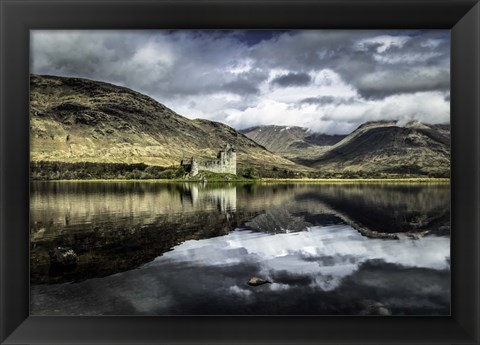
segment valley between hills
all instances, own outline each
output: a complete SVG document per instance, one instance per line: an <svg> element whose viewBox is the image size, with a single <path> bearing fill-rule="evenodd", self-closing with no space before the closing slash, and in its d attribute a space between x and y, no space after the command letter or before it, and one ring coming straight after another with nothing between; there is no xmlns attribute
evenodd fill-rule
<svg viewBox="0 0 480 345"><path fill-rule="evenodd" d="M124 87L86 79L31 75L30 88L31 175L33 180L86 179L185 179L185 173L179 165L181 160L193 157L200 160L212 159L227 144L235 146L237 161L237 176L218 176L206 173L201 176L209 179L248 180L259 178L285 179L290 178L386 179L407 178L450 178L450 124L432 125L414 122L400 125L393 121L366 122L348 135L331 135L313 132L305 128L271 125L238 130L222 123L201 119L191 120L147 96Z"/></svg>

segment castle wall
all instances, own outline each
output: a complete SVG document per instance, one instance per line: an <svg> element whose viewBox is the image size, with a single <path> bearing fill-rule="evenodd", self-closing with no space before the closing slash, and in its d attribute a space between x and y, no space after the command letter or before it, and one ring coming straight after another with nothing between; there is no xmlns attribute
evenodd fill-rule
<svg viewBox="0 0 480 345"><path fill-rule="evenodd" d="M218 173L223 173L236 174L236 151L230 146L228 144L225 150L220 151L216 159L209 160L203 161L198 161L192 158L189 162L181 161L181 165L186 167L192 177L193 176L197 175L199 171L204 170L213 172Z"/></svg>
<svg viewBox="0 0 480 345"><path fill-rule="evenodd" d="M225 155L221 155L223 158L212 159L214 160L202 161L197 163L198 167L198 171L201 170L205 170L218 173L223 173L236 174L236 152L230 152Z"/></svg>

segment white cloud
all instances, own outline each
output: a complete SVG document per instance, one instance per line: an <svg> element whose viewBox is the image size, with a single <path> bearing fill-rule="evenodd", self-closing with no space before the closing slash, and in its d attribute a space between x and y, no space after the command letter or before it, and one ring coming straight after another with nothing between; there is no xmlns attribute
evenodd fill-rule
<svg viewBox="0 0 480 345"><path fill-rule="evenodd" d="M401 47L411 38L408 36L400 36L382 35L361 40L357 43L356 48L363 51L367 49L372 46L376 47L376 53L383 53L392 47Z"/></svg>
<svg viewBox="0 0 480 345"><path fill-rule="evenodd" d="M439 123L448 123L450 118L450 105L448 101L445 101L445 94L442 92L420 92L412 94L404 94L389 96L381 100L366 100L359 102L348 104L340 104L332 108L330 112L327 112L325 118L340 121L350 122L354 126L358 126L366 120L370 121L387 120L398 120L402 122L407 122L415 120L426 123L434 124Z"/></svg>
<svg viewBox="0 0 480 345"><path fill-rule="evenodd" d="M241 60L236 62L232 65L228 71L228 73L231 73L236 75L249 72L253 69L254 63L255 62L251 59L244 59L246 60Z"/></svg>
<svg viewBox="0 0 480 345"><path fill-rule="evenodd" d="M289 126L298 125L322 132L349 133L363 123L367 121L390 120L397 120L401 122L418 121L431 124L442 123L448 123L450 118L450 104L445 99L445 92L421 92L412 94L404 94L389 96L381 100L365 100L361 98L355 98L347 103L338 102L323 105L305 104L293 107L288 103L269 99L261 101L254 107L250 107L242 111L231 109L227 111L225 122L234 127L244 128L256 125L267 125L272 123Z"/></svg>
<svg viewBox="0 0 480 345"><path fill-rule="evenodd" d="M404 53L387 55L375 54L373 56L375 60L382 63L391 64L406 63L411 64L420 62L424 62L431 59L437 57L439 57L443 54L436 52L429 52L431 53L419 54L410 54Z"/></svg>

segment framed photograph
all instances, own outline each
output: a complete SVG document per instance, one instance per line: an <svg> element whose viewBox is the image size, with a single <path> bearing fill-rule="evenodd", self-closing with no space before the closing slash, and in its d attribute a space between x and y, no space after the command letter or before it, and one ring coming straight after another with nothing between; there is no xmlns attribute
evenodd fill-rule
<svg viewBox="0 0 480 345"><path fill-rule="evenodd" d="M0 339L2 344L129 343L450 343L479 344L479 249L480 103L480 6L477 1L372 2L284 1L30 1L1 1L1 232Z"/></svg>

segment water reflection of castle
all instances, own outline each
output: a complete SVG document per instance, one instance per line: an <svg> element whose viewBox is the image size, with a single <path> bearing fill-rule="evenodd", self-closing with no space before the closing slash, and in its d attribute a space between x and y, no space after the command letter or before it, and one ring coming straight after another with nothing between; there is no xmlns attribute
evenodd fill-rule
<svg viewBox="0 0 480 345"><path fill-rule="evenodd" d="M208 185L204 184L185 184L185 189L189 191L191 197L191 201L194 206L205 204L215 205L220 212L225 213L237 210L236 209L237 193L235 186L227 186L223 185L218 188L212 188Z"/></svg>

